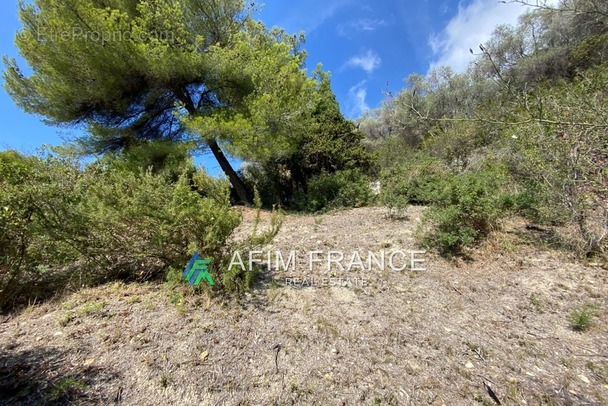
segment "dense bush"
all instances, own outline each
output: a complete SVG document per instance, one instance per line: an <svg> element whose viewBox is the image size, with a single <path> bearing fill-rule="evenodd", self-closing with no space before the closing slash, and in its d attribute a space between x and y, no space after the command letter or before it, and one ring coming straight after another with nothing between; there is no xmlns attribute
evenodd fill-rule
<svg viewBox="0 0 608 406"><path fill-rule="evenodd" d="M22 300L47 297L63 289L102 282L116 278L142 280L163 276L170 266L182 268L194 250L213 260L211 271L215 276L222 276L227 255L227 241L240 222L240 217L230 208L228 184L199 172L191 179L183 175L173 184L164 176L155 176L150 171L138 173L123 168L123 162L108 160L81 168L71 160L50 155L44 158L23 157L13 153L1 153L0 159L0 308ZM193 190L192 181L196 188L205 191L206 197Z"/></svg>
<svg viewBox="0 0 608 406"><path fill-rule="evenodd" d="M174 182L185 172L191 174L195 172L195 167L189 152L190 145L186 143L163 140L142 142L137 145L133 145L120 153L115 153L116 159L123 161L124 168L136 172L145 171L149 169L156 175L162 175Z"/></svg>
<svg viewBox="0 0 608 406"><path fill-rule="evenodd" d="M427 76L410 75L406 88L394 95L389 94L380 108L368 114L359 122L368 139L364 142L379 152L382 168L382 202L394 211L412 202L430 205L426 226L426 242L447 254L457 253L482 238L497 225L503 214L514 213L550 226L564 226L552 231L579 254L606 258L608 253L608 147L605 137L608 126L608 63L606 2L593 0L560 2L556 10L540 7L521 16L517 26L498 26L489 41L479 47L479 52L468 70L458 75L443 67L433 69ZM494 169L487 166L491 159Z"/></svg>
<svg viewBox="0 0 608 406"><path fill-rule="evenodd" d="M536 220L548 223L573 223L577 225L578 235L569 237L582 254L600 254L608 252L608 175L606 169L608 165L608 146L606 134L608 127L608 113L605 107L608 102L608 67L600 66L586 72L574 81L539 87L527 98L527 103L534 106L542 106L541 116L537 111L525 112L537 119L524 124L510 126L507 133L511 150L510 160L511 170L518 182L524 186L530 202L522 213Z"/></svg>
<svg viewBox="0 0 608 406"><path fill-rule="evenodd" d="M328 174L323 174L310 180L307 193L300 193L296 195L295 206L298 210L312 212L345 207L359 207L367 205L372 201L373 197L369 178L357 170L346 170Z"/></svg>
<svg viewBox="0 0 608 406"><path fill-rule="evenodd" d="M439 189L446 178L450 176L451 171L444 163L437 159L423 154L412 155L410 159L400 165L384 170L381 179L382 186L381 199L386 205L393 201L401 200L406 204L430 204L437 201L438 197Z"/></svg>
<svg viewBox="0 0 608 406"><path fill-rule="evenodd" d="M356 191L358 184L362 184L363 175L375 175L378 169L376 155L367 150L362 143L364 136L351 121L347 120L340 111L340 107L331 89L329 78L327 74L317 71L319 98L305 131L291 139L291 148L276 154L269 154L265 159L248 164L243 171L243 177L251 190L257 189L265 207L279 205L286 208L310 211L316 211L329 206L354 206L362 204L369 199L363 190ZM349 188L341 187L345 183L353 183ZM343 188L339 196L336 187ZM322 191L327 192L325 196L321 195ZM353 192L359 196L352 196Z"/></svg>
<svg viewBox="0 0 608 406"><path fill-rule="evenodd" d="M506 189L508 184L506 176L503 170L499 168L490 168L480 171L447 177L440 182L436 203L432 205L426 215L426 219L430 224L424 238L427 245L438 248L442 254L447 255L460 254L463 248L473 245L497 227L500 219L507 215L513 204L511 195Z"/></svg>

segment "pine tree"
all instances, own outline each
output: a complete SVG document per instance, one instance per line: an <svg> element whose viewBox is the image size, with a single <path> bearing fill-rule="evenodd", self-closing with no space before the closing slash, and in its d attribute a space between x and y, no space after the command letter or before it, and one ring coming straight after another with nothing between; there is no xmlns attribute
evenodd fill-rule
<svg viewBox="0 0 608 406"><path fill-rule="evenodd" d="M211 150L241 200L251 202L249 194L224 153L226 149L242 158L289 144L284 138L291 135L287 130L299 113L305 114L306 103L299 102L311 85L302 69L304 56L295 46L300 41L279 31L270 31L252 18L252 7L239 0L36 0L31 3L20 3L20 18L24 27L17 33L16 44L32 72L27 75L13 59L5 58L5 87L16 103L27 112L39 115L52 125L84 126L88 133L79 142L89 154L121 151L153 141L180 142L193 139Z"/></svg>

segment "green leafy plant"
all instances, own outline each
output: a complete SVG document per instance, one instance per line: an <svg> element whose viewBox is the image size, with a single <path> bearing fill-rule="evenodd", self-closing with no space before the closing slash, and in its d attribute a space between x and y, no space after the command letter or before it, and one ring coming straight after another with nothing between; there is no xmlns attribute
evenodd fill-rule
<svg viewBox="0 0 608 406"><path fill-rule="evenodd" d="M271 215L270 224L261 230L260 226L262 211L262 201L260 196L256 189L254 200L256 207L256 214L254 221L253 229L248 239L238 244L234 244L232 255L237 252L242 254L261 250L274 239L276 235L280 230L284 217L284 213L279 209L274 209ZM249 290L259 274L262 270L261 266L254 266L253 269L244 269L239 266L230 267L230 263L225 262L232 259L226 256L224 264L225 271L222 276L223 285L227 291L231 292L235 291L239 292Z"/></svg>
<svg viewBox="0 0 608 406"><path fill-rule="evenodd" d="M145 280L163 277L169 267L182 268L194 250L213 260L210 271L216 276L223 274L228 250L228 240L240 222L240 215L231 208L229 186L226 181L213 179L200 170L193 176L182 174L175 183L162 174L156 175L150 171L135 172L108 158L81 168L78 162L52 154L41 157L23 157L5 153L0 156L0 212L3 220L0 225L0 308L31 298L44 298L67 288L95 284L117 279Z"/></svg>
<svg viewBox="0 0 608 406"><path fill-rule="evenodd" d="M328 174L322 174L309 182L307 193L301 193L296 196L296 207L302 211L317 212L329 209L334 209L346 207L359 207L367 205L371 203L373 199L373 194L371 190L369 179L358 170L346 170Z"/></svg>
<svg viewBox="0 0 608 406"><path fill-rule="evenodd" d="M415 155L405 162L386 169L382 172L381 179L381 183L380 202L388 208L390 215L398 215L404 211L410 204L429 204L436 201L439 196L439 190L446 177L450 176L449 170L441 161L421 154L417 156Z"/></svg>
<svg viewBox="0 0 608 406"><path fill-rule="evenodd" d="M527 105L542 106L542 125L533 121L527 124L509 127L507 133L511 135L511 150L510 163L514 177L524 188L525 198L521 203L521 213L533 219L548 223L575 224L578 232L568 236L578 253L589 256L605 254L608 250L608 202L607 197L608 185L605 169L608 162L608 145L605 141L608 115L603 107L608 100L608 69L604 65L589 70L574 81L540 86L524 100ZM536 115L535 111L527 111L528 115Z"/></svg>
<svg viewBox="0 0 608 406"><path fill-rule="evenodd" d="M72 377L65 377L60 379L56 382L48 389L46 397L48 401L54 402L65 401L71 399L75 395L83 392L88 389L87 383L83 380L78 378Z"/></svg>
<svg viewBox="0 0 608 406"><path fill-rule="evenodd" d="M508 210L512 205L510 197L503 189L506 181L504 172L499 168L490 168L484 171L467 174L455 175L444 180L435 204L431 206L425 219L432 224L424 237L424 241L427 245L438 248L441 253L448 256L461 253L463 248L470 246L477 242L498 226L499 220L508 214Z"/></svg>
<svg viewBox="0 0 608 406"><path fill-rule="evenodd" d="M581 307L574 310L571 314L570 321L572 328L576 331L582 332L587 331L591 327L593 323L593 319L596 315L596 311L594 307L590 305L586 305Z"/></svg>

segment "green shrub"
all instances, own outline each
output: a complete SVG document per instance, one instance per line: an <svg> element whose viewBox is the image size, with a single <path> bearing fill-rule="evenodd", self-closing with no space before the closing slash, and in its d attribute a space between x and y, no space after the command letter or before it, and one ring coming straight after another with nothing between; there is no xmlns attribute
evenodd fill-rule
<svg viewBox="0 0 608 406"><path fill-rule="evenodd" d="M576 331L583 332L588 330L591 326L593 322L593 318L597 315L594 307L589 305L584 306L576 309L572 312L570 320L572 328Z"/></svg>
<svg viewBox="0 0 608 406"><path fill-rule="evenodd" d="M79 378L67 376L69 377L63 377L54 382L53 385L48 388L46 394L46 400L50 402L65 403L71 403L70 400L77 395L85 392L89 387L85 380Z"/></svg>
<svg viewBox="0 0 608 406"><path fill-rule="evenodd" d="M511 197L503 191L507 180L503 171L497 168L491 168L478 172L456 175L442 181L436 203L432 205L426 216L426 222L431 224L427 233L424 237L425 243L429 246L438 248L442 254L447 255L461 254L463 248L471 245L479 241L497 226L500 219L506 215L512 206Z"/></svg>
<svg viewBox="0 0 608 406"><path fill-rule="evenodd" d="M388 208L390 217L397 217L402 216L405 211L409 205L409 199L405 194L399 193L399 189L395 188L387 187L385 189L381 189L380 198L381 204Z"/></svg>
<svg viewBox="0 0 608 406"><path fill-rule="evenodd" d="M280 210L273 209L270 225L266 227L260 228L261 215L262 211L262 202L261 197L256 188L254 191L254 202L256 206L256 215L250 236L245 240L233 246L231 255L224 257L222 281L223 287L230 292L235 291L239 292L249 290L258 275L262 270L262 266L254 266L253 269L242 269L239 265L230 269L230 262L234 253L238 251L244 260L248 252L260 251L272 241L280 229L283 222L283 212Z"/></svg>
<svg viewBox="0 0 608 406"><path fill-rule="evenodd" d="M175 184L165 176L124 170L111 159L81 168L78 163L62 157L26 158L3 153L0 158L0 308L28 299L47 297L67 288L99 283L115 279L146 280L163 276L169 267L182 268L194 250L213 261L209 271L223 280L228 253L228 240L240 222L240 217L230 206L228 185L226 181L213 179L200 171L191 178L182 174ZM196 183L196 189L205 191L206 198L193 189L191 182Z"/></svg>
<svg viewBox="0 0 608 406"><path fill-rule="evenodd" d="M309 182L307 193L300 193L296 195L295 206L298 210L310 212L316 212L328 209L344 208L351 207L359 207L367 205L372 201L373 195L370 186L369 179L358 170L345 170L329 174L325 173L320 175Z"/></svg>
<svg viewBox="0 0 608 406"><path fill-rule="evenodd" d="M381 202L390 208L399 206L404 207L408 204L430 204L437 201L441 185L444 183L445 179L450 177L450 171L443 163L436 159L422 155L420 156L413 156L406 163L384 170L381 177L382 190L380 196Z"/></svg>
<svg viewBox="0 0 608 406"><path fill-rule="evenodd" d="M240 171L243 180L249 192L253 194L256 189L262 201L263 207L267 208L271 208L277 205L284 207L289 207L293 199L294 191L297 187L294 180L292 171L288 169L287 165L284 165L274 162L264 164L254 163L249 163L243 167Z"/></svg>
<svg viewBox="0 0 608 406"><path fill-rule="evenodd" d="M136 173L150 169L156 175L162 175L175 182L182 173L186 171L191 174L195 172L195 168L188 149L192 146L185 143L179 143L169 140L156 140L133 145L115 156L114 162L122 167L122 169L129 170Z"/></svg>
<svg viewBox="0 0 608 406"><path fill-rule="evenodd" d="M540 85L528 97L526 104L539 107L543 124L533 121L510 126L506 135L511 148L510 169L519 184L523 185L528 196L536 199L532 207L523 206L520 212L533 220L548 223L569 223L577 226L578 233L570 233L567 237L578 253L584 255L605 255L608 250L608 183L605 169L608 165L608 144L606 140L606 124L608 120L608 110L604 107L608 102L608 67L604 65L587 71L574 81ZM535 110L528 114L537 114Z"/></svg>

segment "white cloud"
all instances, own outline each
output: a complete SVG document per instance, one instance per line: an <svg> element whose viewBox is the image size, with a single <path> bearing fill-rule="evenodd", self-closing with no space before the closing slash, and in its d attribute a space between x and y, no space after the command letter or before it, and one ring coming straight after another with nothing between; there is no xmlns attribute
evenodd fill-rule
<svg viewBox="0 0 608 406"><path fill-rule="evenodd" d="M477 50L479 45L485 43L490 37L496 26L502 24L516 24L518 17L530 8L516 3L501 3L494 0L474 0L465 6L461 5L456 16L449 22L442 32L433 36L429 40L429 45L433 53L433 60L431 64L431 69L437 66L446 65L451 67L456 71L464 71L473 58L469 50L472 49Z"/></svg>
<svg viewBox="0 0 608 406"><path fill-rule="evenodd" d="M366 101L367 93L366 81L363 81L350 88L348 93L347 108L348 112L347 115L351 118L355 118L361 116L364 111L369 110L369 107Z"/></svg>
<svg viewBox="0 0 608 406"><path fill-rule="evenodd" d="M385 20L381 19L361 18L362 19L355 20L342 24L338 25L337 31L340 36L348 37L350 32L354 31L359 32L372 32L380 28L389 25Z"/></svg>
<svg viewBox="0 0 608 406"><path fill-rule="evenodd" d="M348 67L355 68L360 68L369 74L373 73L375 70L381 66L382 60L376 52L372 50L368 50L368 51L362 54L353 56L344 64L343 69Z"/></svg>

